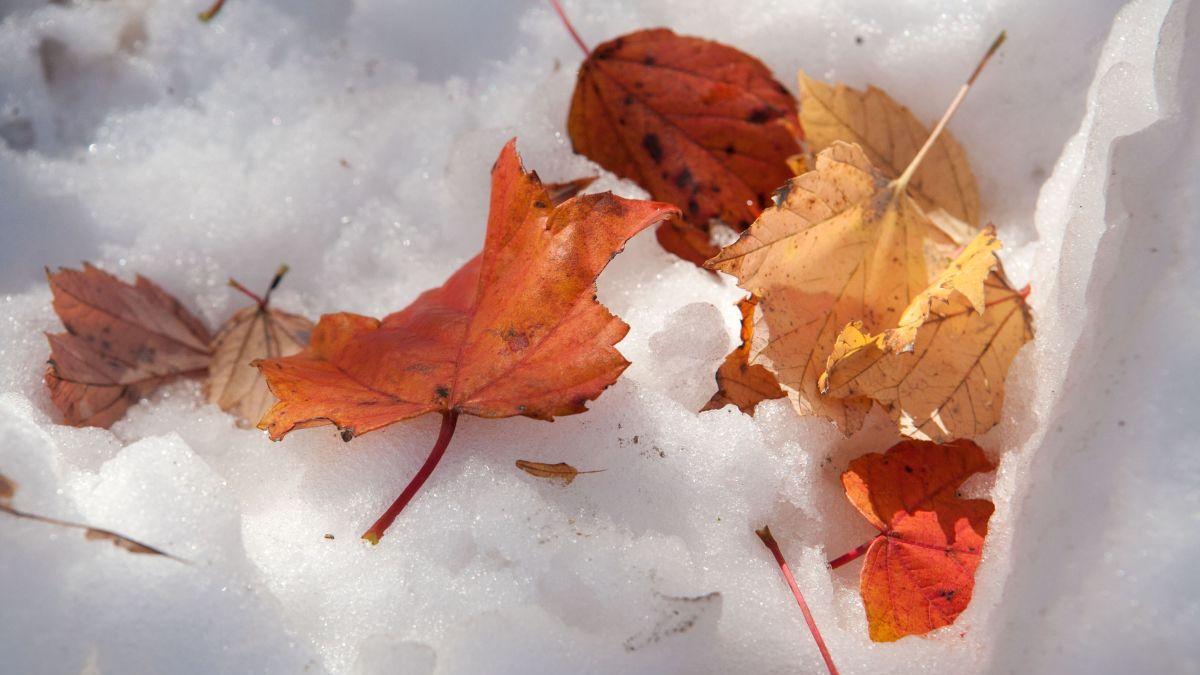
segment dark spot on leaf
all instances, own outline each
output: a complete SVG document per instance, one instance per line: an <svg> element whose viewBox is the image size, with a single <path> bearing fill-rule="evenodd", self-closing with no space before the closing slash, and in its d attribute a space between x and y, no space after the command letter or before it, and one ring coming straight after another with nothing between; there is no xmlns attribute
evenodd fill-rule
<svg viewBox="0 0 1200 675"><path fill-rule="evenodd" d="M538 200L534 201L534 206L539 209L543 209L547 207L547 205L544 201Z"/></svg>
<svg viewBox="0 0 1200 675"><path fill-rule="evenodd" d="M698 216L700 211L700 207L698 203L695 199L689 199L687 206L688 213L694 216Z"/></svg>
<svg viewBox="0 0 1200 675"><path fill-rule="evenodd" d="M911 466L905 465L904 469L906 473L913 474L914 470Z"/></svg>
<svg viewBox="0 0 1200 675"><path fill-rule="evenodd" d="M658 137L656 134L651 133L645 135L642 140L642 146L656 163L661 161L663 154L663 150Z"/></svg>
<svg viewBox="0 0 1200 675"><path fill-rule="evenodd" d="M631 105L635 100L633 96L631 95L626 95L623 100L624 105Z"/></svg>
<svg viewBox="0 0 1200 675"><path fill-rule="evenodd" d="M731 155L735 154L735 148L733 144L728 144L724 149L724 151L727 155Z"/></svg>
<svg viewBox="0 0 1200 675"><path fill-rule="evenodd" d="M771 119L773 115L772 108L760 107L753 110L747 117L747 121L754 124L761 124Z"/></svg>
<svg viewBox="0 0 1200 675"><path fill-rule="evenodd" d="M443 385L438 385L435 390L435 394L440 398L447 398L450 392L447 387Z"/></svg>
<svg viewBox="0 0 1200 675"><path fill-rule="evenodd" d="M656 64L656 60L654 56L649 55L643 58L643 62L645 65L652 66Z"/></svg>
<svg viewBox="0 0 1200 675"><path fill-rule="evenodd" d="M681 188L681 189L693 184L693 178L689 169L685 168L676 175L675 182L677 187Z"/></svg>

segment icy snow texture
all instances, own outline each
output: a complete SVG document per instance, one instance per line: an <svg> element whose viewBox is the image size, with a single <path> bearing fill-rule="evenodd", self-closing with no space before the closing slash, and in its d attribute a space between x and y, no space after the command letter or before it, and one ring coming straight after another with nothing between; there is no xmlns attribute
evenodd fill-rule
<svg viewBox="0 0 1200 675"><path fill-rule="evenodd" d="M998 224L1013 277L1031 280L1039 335L1014 366L1005 421L983 443L1002 462L998 475L971 484L998 504L973 604L954 626L927 638L871 645L856 590L857 563L832 573L821 563L872 534L840 493L838 475L852 457L892 442L885 418L851 441L773 401L753 420L729 410L696 415L714 387L710 375L734 339L734 288L661 252L650 235L639 236L602 277L600 298L633 326L621 349L635 365L584 414L556 421L464 419L442 466L379 547L356 538L419 466L436 433L437 419L416 420L343 444L330 429L302 431L275 445L202 401L194 382L168 387L108 431L60 427L40 380L47 347L41 331L58 330L40 267L92 260L122 275L150 275L215 326L243 302L223 284L228 276L261 285L281 260L295 269L276 298L290 311L389 313L440 281L479 248L486 215L488 169L506 138L516 135L527 165L553 181L596 170L570 150L563 123L580 53L543 3L448 2L232 0L214 24L199 25L193 5L133 0L72 4L6 0L0 7L0 471L19 481L18 506L115 529L185 557L192 565L137 555L39 524L0 518L0 671L19 673L298 673L817 672L823 666L754 527L772 524L843 672L1196 672L1200 458L1190 418L1199 400L1196 215L1199 203L1200 8L1166 0L1052 2L924 0L688 3L623 0L566 5L591 43L655 24L728 42L760 56L791 87L795 70L888 89L928 121L939 113L980 51L1002 27L1010 37L953 124L979 175L987 216ZM563 489L514 470L518 458L606 468ZM638 188L605 175L596 187L641 197Z"/></svg>

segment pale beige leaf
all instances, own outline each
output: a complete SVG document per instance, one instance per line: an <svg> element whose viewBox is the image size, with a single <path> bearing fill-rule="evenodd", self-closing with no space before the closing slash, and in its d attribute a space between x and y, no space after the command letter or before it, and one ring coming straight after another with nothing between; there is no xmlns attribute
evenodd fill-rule
<svg viewBox="0 0 1200 675"><path fill-rule="evenodd" d="M768 208L738 240L708 262L708 267L737 276L739 286L760 298L763 318L770 336L758 359L771 369L801 414L816 413L834 420L847 435L858 429L870 406L869 400L856 396L837 398L821 396L817 383L842 325L860 319L869 330L881 330L895 325L905 307L927 286L930 276L944 265L931 240L932 224L912 198L896 188L871 162L857 145L835 142L816 156L815 170L792 179L777 195L777 205Z"/></svg>
<svg viewBox="0 0 1200 675"><path fill-rule="evenodd" d="M829 85L813 79L801 70L799 74L800 94L800 119L810 148L815 154L838 141L858 144L877 168L890 178L897 178L907 167L929 135L929 131L908 109L874 86L862 91L841 84ZM947 131L937 139L912 179L909 187L910 193L940 226L946 224L947 236L959 238L960 245L968 239L966 230L956 229L951 222L933 214L940 209L972 229L979 224L980 212L978 189L963 148Z"/></svg>
<svg viewBox="0 0 1200 675"><path fill-rule="evenodd" d="M821 390L834 397L865 396L877 401L897 423L902 434L914 438L941 442L980 435L999 422L1004 396L1004 383L1011 362L1022 345L1033 337L1030 317L1023 294L1010 287L993 252L1000 247L990 226L908 307L897 327L872 336L859 321L848 324L839 336L820 382Z"/></svg>
<svg viewBox="0 0 1200 675"><path fill-rule="evenodd" d="M289 356L297 353L307 346L313 323L305 317L280 311L265 305L254 305L241 310L228 320L213 341L214 354L205 386L206 399L239 418L239 423L250 427L257 423L276 401L259 369L250 365L256 359L277 358Z"/></svg>

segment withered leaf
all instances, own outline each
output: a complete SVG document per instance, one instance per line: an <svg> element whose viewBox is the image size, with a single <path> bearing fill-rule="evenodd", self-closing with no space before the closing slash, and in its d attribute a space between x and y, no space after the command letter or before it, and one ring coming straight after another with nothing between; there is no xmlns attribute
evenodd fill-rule
<svg viewBox="0 0 1200 675"><path fill-rule="evenodd" d="M203 373L211 360L210 337L204 325L175 299L149 280L139 275L134 284L127 284L86 262L82 271L66 269L47 274L53 295L53 306L68 332L47 335L52 350L45 380L55 405L61 410L68 425L108 427L123 415L126 409L162 384L180 376Z"/></svg>
<svg viewBox="0 0 1200 675"><path fill-rule="evenodd" d="M770 193L791 175L786 159L799 151L795 100L760 61L734 48L701 38L681 36L662 28L630 33L597 46L580 67L567 124L575 150L621 177L634 180L655 199L674 203L683 210L683 219L660 227L659 241L672 252L698 263L716 252L707 235L711 219L720 219L737 230L743 230L770 201Z"/></svg>
<svg viewBox="0 0 1200 675"><path fill-rule="evenodd" d="M580 471L570 464L562 462L552 464L523 460L516 460L515 464L517 468L535 477L561 481L564 486L569 485L581 474L597 473L603 470Z"/></svg>
<svg viewBox="0 0 1200 675"><path fill-rule="evenodd" d="M578 178L568 181L553 183L548 183L544 185L553 205L560 205L569 199L575 197L597 180L598 176L593 175Z"/></svg>
<svg viewBox="0 0 1200 675"><path fill-rule="evenodd" d="M11 501L16 491L16 483L4 475L0 473L0 511L17 518L84 531L87 540L106 540L121 548L133 553L161 556L187 563L186 561L143 543L112 531L64 520L23 511L11 506Z"/></svg>
<svg viewBox="0 0 1200 675"><path fill-rule="evenodd" d="M300 352L307 344L314 325L308 318L278 310L270 306L271 294L288 269L284 266L277 273L266 293L260 298L246 290L257 303L236 312L219 331L213 342L213 355L204 389L207 400L239 418L239 424L254 426L275 402L260 371L250 363L258 359L288 356ZM232 280L231 284L238 288L244 288Z"/></svg>
<svg viewBox="0 0 1200 675"><path fill-rule="evenodd" d="M740 344L726 358L716 372L718 390L700 411L718 410L729 404L734 404L744 413L752 415L757 404L764 400L783 398L787 395L780 387L774 375L764 366L754 362L755 326L755 315L758 299L752 295L738 302L741 317Z"/></svg>
<svg viewBox="0 0 1200 675"><path fill-rule="evenodd" d="M980 435L999 422L1004 396L1004 384L1009 366L1022 345L1033 337L1030 315L1022 293L1011 288L994 253L1001 247L990 224L930 286L915 298L898 321L897 327L869 336L859 322L850 323L839 336L820 382L821 389L833 396L867 396L880 403L906 436L941 442Z"/></svg>
<svg viewBox="0 0 1200 675"><path fill-rule="evenodd" d="M909 110L880 89L870 85L864 92L839 83L832 86L813 79L801 70L799 74L800 98L800 117L811 152L816 153L840 141L859 145L873 165L889 178L898 178L914 157L931 132ZM909 183L909 192L939 227L944 221L935 213L940 210L969 226L978 226L980 203L977 185L962 146L947 132L943 132L934 143ZM975 234L966 228L946 233L958 237L967 234L965 241Z"/></svg>

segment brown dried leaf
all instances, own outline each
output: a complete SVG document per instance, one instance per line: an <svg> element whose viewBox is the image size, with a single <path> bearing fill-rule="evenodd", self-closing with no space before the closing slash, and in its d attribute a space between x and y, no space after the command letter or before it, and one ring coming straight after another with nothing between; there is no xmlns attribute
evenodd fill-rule
<svg viewBox="0 0 1200 675"><path fill-rule="evenodd" d="M597 473L601 470L587 471L580 471L571 465L563 462L552 464L522 460L516 460L516 467L527 473L536 477L561 481L564 486L571 484L579 474Z"/></svg>
<svg viewBox="0 0 1200 675"><path fill-rule="evenodd" d="M801 70L799 74L801 122L811 151L816 154L838 141L859 144L873 165L889 178L897 178L905 170L931 132L904 106L898 103L883 91L873 86L861 91L840 84L830 85L814 80ZM934 221L941 225L941 219L933 214L940 210L970 227L970 232L962 231L957 235L969 234L960 244L971 238L980 218L978 189L962 146L947 132L943 132L933 145L909 184L909 192Z"/></svg>
<svg viewBox="0 0 1200 675"><path fill-rule="evenodd" d="M6 513L16 518L34 521L67 528L83 530L88 540L104 540L111 541L115 546L134 553L156 555L171 558L181 562L185 561L155 548L130 538L105 529L92 527L78 523L22 511L11 506L11 501L17 488L16 483L4 475L0 473L0 512Z"/></svg>
<svg viewBox="0 0 1200 675"><path fill-rule="evenodd" d="M16 483L3 474L0 474L0 505L6 505L10 504L16 492L17 488Z"/></svg>
<svg viewBox="0 0 1200 675"><path fill-rule="evenodd" d="M122 416L127 408L163 384L182 375L198 374L207 367L211 358L209 333L202 323L175 299L149 280L138 275L135 284L127 284L86 262L82 271L66 269L47 274L53 296L53 306L68 332L47 335L51 348L50 365L44 377L54 403L64 414L66 424L107 427Z"/></svg>
<svg viewBox="0 0 1200 675"><path fill-rule="evenodd" d="M250 364L257 359L285 357L300 352L308 343L314 324L305 317L270 308L270 295L286 270L285 266L277 274L268 291L258 303L235 313L220 330L213 343L213 357L205 387L206 399L239 418L239 424L249 426L256 424L276 401L260 371Z"/></svg>
<svg viewBox="0 0 1200 675"><path fill-rule="evenodd" d="M867 396L880 403L907 437L940 442L980 435L998 423L1004 398L1004 384L1009 366L1022 345L1033 337L1030 317L1023 294L1011 288L994 253L1001 247L990 224L932 284L909 305L895 328L869 336L858 321L847 325L839 337L820 382L821 389L833 396Z"/></svg>
<svg viewBox="0 0 1200 675"><path fill-rule="evenodd" d="M579 178L563 182L543 184L550 197L551 203L556 206L560 205L569 199L576 196L597 180L599 176L593 175Z"/></svg>
<svg viewBox="0 0 1200 675"><path fill-rule="evenodd" d="M759 300L752 295L738 302L738 307L741 313L741 343L726 358L716 372L718 390L700 411L718 410L729 404L734 404L744 413L752 415L757 404L764 400L783 398L787 395L780 387L774 375L763 365L754 363L755 311Z"/></svg>
<svg viewBox="0 0 1200 675"><path fill-rule="evenodd" d="M108 530L90 527L85 527L85 537L90 540L110 541L114 546L136 554L143 554L161 556L175 559L170 554L132 539Z"/></svg>

